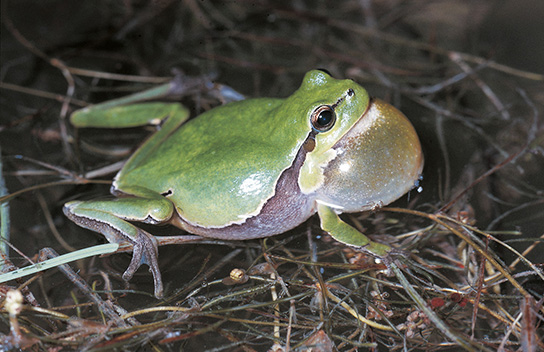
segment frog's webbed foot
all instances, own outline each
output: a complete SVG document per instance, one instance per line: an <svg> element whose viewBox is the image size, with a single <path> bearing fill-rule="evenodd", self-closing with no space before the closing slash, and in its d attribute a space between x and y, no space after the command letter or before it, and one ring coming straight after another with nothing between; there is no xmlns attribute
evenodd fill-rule
<svg viewBox="0 0 544 352"><path fill-rule="evenodd" d="M158 263L158 250L156 238L143 230L139 229L138 237L130 242L133 244L133 257L128 267L124 273L123 278L125 281L129 281L137 270L142 264L148 265L149 269L153 276L154 282L154 296L158 298L163 298L163 287L160 269Z"/></svg>
<svg viewBox="0 0 544 352"><path fill-rule="evenodd" d="M64 208L64 212L66 216L80 226L103 234L110 243L120 243L127 242L133 245L133 257L129 266L123 275L123 279L128 281L142 264L146 264L149 266L154 278L154 289L156 298L161 298L163 294L163 286L160 271L158 265L158 248L157 241L151 234L124 220L129 218L126 214L126 208L125 204L129 201L133 201L138 198L122 198L124 201L90 201L86 202L76 201L67 203Z"/></svg>
<svg viewBox="0 0 544 352"><path fill-rule="evenodd" d="M403 257L408 257L412 254L409 251L393 247L390 247L390 249L385 258L389 258L392 260L402 256Z"/></svg>

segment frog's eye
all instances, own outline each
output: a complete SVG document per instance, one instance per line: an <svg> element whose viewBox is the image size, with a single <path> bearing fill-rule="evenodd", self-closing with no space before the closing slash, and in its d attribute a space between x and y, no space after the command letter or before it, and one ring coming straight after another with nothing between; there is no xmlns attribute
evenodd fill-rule
<svg viewBox="0 0 544 352"><path fill-rule="evenodd" d="M332 128L336 121L336 115L333 108L328 105L323 105L315 109L311 116L311 121L313 129L317 132L326 132Z"/></svg>

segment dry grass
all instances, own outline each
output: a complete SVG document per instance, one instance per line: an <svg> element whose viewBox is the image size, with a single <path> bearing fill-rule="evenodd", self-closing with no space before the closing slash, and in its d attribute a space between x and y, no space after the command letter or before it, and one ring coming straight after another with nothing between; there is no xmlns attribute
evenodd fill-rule
<svg viewBox="0 0 544 352"><path fill-rule="evenodd" d="M413 350L536 351L544 348L542 247L544 215L543 76L527 66L504 65L497 42L479 38L490 18L501 18L494 1L469 2L375 1L224 2L190 1L121 2L97 1L80 3L57 0L44 4L28 1L2 1L2 112L0 127L4 181L9 192L10 229L2 222L2 231L10 231L12 248L3 268L21 267L56 253L42 250L49 246L63 253L102 242L101 237L72 225L62 214L62 204L73 198L107 196L112 170L101 169L125 158L150 131L142 128L125 131L75 131L65 122L69 113L80 106L136 91L170 79L172 67L184 72L190 85L181 100L196 114L220 103L229 87L248 96L287 96L297 87L305 71L324 67L337 77L350 77L406 113L414 124L423 143L426 161L422 193L415 192L377 213L347 215L345 219L376 239L396 246L398 254L380 262L340 245L321 232L315 219L283 235L257 241L161 247L160 260L167 291L163 301L152 298L151 275L142 269L127 285L120 277L130 258L124 254L89 259L23 279L0 284L0 293L10 292L0 312L0 337L3 350L18 347L30 350L283 351L312 351ZM226 279L233 268L242 269L240 280ZM177 230L163 227L152 232L171 235ZM25 299L18 304L17 290Z"/></svg>

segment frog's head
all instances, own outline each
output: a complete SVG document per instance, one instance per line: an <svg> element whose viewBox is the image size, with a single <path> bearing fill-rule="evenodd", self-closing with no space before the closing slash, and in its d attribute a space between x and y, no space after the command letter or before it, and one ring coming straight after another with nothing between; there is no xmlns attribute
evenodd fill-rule
<svg viewBox="0 0 544 352"><path fill-rule="evenodd" d="M315 140L300 171L299 184L304 193L315 193L318 201L344 212L368 210L377 206L389 204L414 187L423 167L423 158L419 139L410 121L397 109L381 100L369 97L366 90L351 80L335 80L325 73L318 71L312 71L307 74L306 85L308 78L328 83L323 89L332 89L324 95L329 97L329 103L314 104L314 110L310 113L309 120L312 125Z"/></svg>

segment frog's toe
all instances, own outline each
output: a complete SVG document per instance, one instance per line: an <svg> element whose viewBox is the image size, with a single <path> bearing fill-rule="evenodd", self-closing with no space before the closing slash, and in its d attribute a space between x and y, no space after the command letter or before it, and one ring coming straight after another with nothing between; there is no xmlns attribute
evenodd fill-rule
<svg viewBox="0 0 544 352"><path fill-rule="evenodd" d="M380 258L384 264L388 267L394 262L401 258L407 259L411 257L412 255L413 254L409 251L393 247L392 247L388 253L384 256L380 257Z"/></svg>
<svg viewBox="0 0 544 352"><path fill-rule="evenodd" d="M154 293L156 298L163 298L163 287L161 275L158 263L158 251L157 242L154 236L140 229L138 237L133 243L133 257L127 269L123 275L123 279L128 282L133 276L137 269L143 264L148 265L153 275L154 281Z"/></svg>

